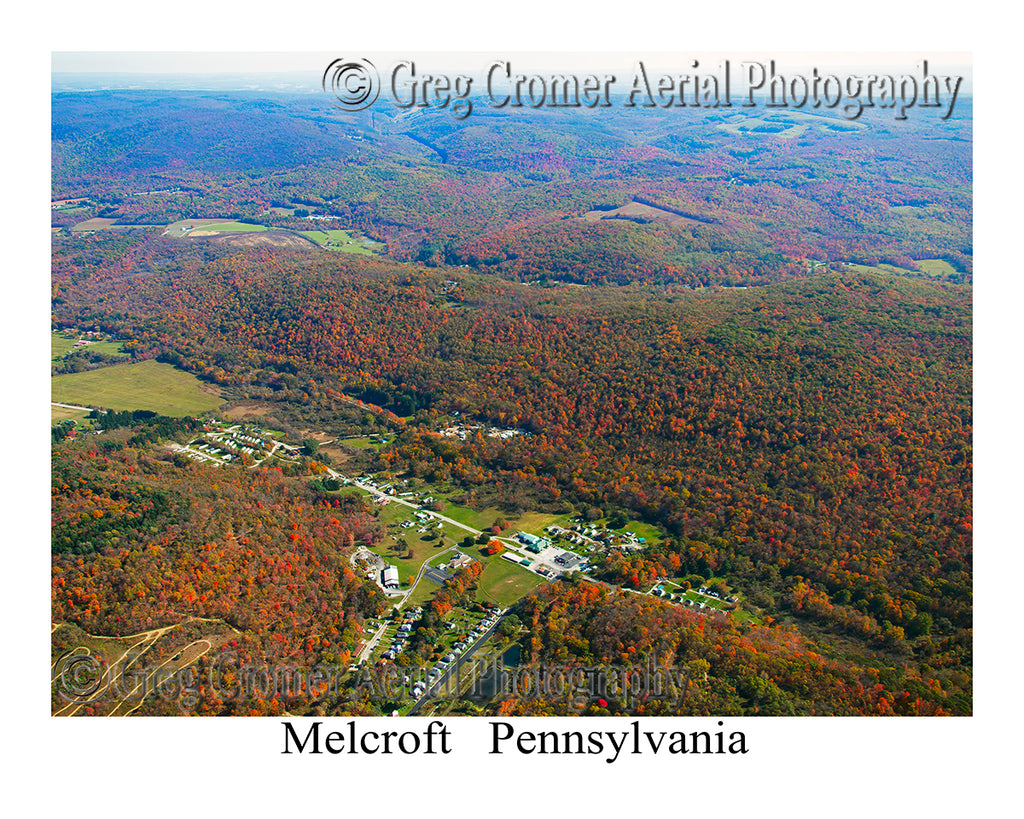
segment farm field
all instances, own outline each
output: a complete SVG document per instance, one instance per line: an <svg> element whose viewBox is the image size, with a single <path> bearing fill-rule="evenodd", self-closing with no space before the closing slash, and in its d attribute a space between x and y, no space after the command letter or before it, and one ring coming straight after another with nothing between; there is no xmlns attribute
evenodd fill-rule
<svg viewBox="0 0 1024 819"><path fill-rule="evenodd" d="M171 416L196 414L216 409L224 402L212 393L195 377L164 363L149 360L138 363L120 364L85 372L55 376L51 380L51 395L54 402L103 407L115 410L145 409Z"/></svg>
<svg viewBox="0 0 1024 819"><path fill-rule="evenodd" d="M337 439L336 443L362 450L379 450L388 445L394 439L394 435L383 435L379 435L350 437ZM381 443L382 439L386 439L386 443Z"/></svg>
<svg viewBox="0 0 1024 819"><path fill-rule="evenodd" d="M75 338L66 337L57 333L51 333L51 361L60 361L75 349ZM110 356L120 355L124 352L122 341L97 341L76 349L84 349Z"/></svg>
<svg viewBox="0 0 1024 819"><path fill-rule="evenodd" d="M375 251L383 246L384 244L367 239L353 238L347 231L338 229L324 231L316 230L300 231L300 234L312 240L325 249L339 252L363 255L374 255Z"/></svg>
<svg viewBox="0 0 1024 819"><path fill-rule="evenodd" d="M859 272L868 273L897 274L903 276L915 276L920 277L921 273L933 279L945 279L957 275L955 268L947 261L940 259L916 259L920 272L886 263L882 263L874 266L858 264L847 264L848 268Z"/></svg>
<svg viewBox="0 0 1024 819"><path fill-rule="evenodd" d="M224 224L228 221L223 218L199 218L180 220L167 225L162 235L177 238L189 235L190 231L197 230L204 230L214 225Z"/></svg>
<svg viewBox="0 0 1024 819"><path fill-rule="evenodd" d="M74 347L74 340L69 338L64 337L55 333L51 335L51 361L61 361Z"/></svg>
<svg viewBox="0 0 1024 819"><path fill-rule="evenodd" d="M593 221L638 218L654 221L659 221L669 225L684 224L699 224L699 222L663 209L633 201L613 210L594 210L587 213L581 218L586 221Z"/></svg>
<svg viewBox="0 0 1024 819"><path fill-rule="evenodd" d="M116 219L112 218L104 218L96 217L77 224L73 226L72 231L79 232L105 230L109 229L111 225L115 224Z"/></svg>
<svg viewBox="0 0 1024 819"><path fill-rule="evenodd" d="M479 579L477 595L478 600L492 602L502 607L507 607L544 582L543 578L504 559L491 559L486 565Z"/></svg>
<svg viewBox="0 0 1024 819"><path fill-rule="evenodd" d="M779 138L790 139L802 136L809 130L827 133L832 132L840 133L863 130L867 127L863 123L839 120L795 110L781 110L759 116L739 114L730 117L725 123L719 123L717 127L735 135L741 135L747 133L769 133Z"/></svg>
<svg viewBox="0 0 1024 819"><path fill-rule="evenodd" d="M957 272L950 263L941 259L924 259L918 261L918 266L928 275L932 277L941 277L953 275Z"/></svg>
<svg viewBox="0 0 1024 819"><path fill-rule="evenodd" d="M51 405L51 424L55 424L61 421L70 420L74 420L80 422L88 416L88 411L54 406Z"/></svg>
<svg viewBox="0 0 1024 819"><path fill-rule="evenodd" d="M216 232L259 232L266 231L267 227L262 225L231 221L206 225L192 232L192 235L205 235Z"/></svg>

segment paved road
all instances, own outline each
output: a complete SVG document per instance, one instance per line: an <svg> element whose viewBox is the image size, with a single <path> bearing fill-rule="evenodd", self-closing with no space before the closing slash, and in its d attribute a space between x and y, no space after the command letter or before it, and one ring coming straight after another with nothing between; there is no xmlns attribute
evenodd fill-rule
<svg viewBox="0 0 1024 819"><path fill-rule="evenodd" d="M418 511L422 508L420 504L408 501L399 497L384 493L374 487L360 482L333 469L327 468L328 474L337 479L347 481L358 488L370 493L377 497L384 498L391 502L396 503ZM475 535L479 535L481 530L436 512L428 512L434 517ZM508 538L496 537L507 549L522 558L530 558L530 555L522 551L520 544ZM539 574L533 567L523 567L534 573Z"/></svg>
<svg viewBox="0 0 1024 819"><path fill-rule="evenodd" d="M346 480L353 485L378 497L386 499L391 502L400 504L415 510L420 510L420 504L408 501L399 497L384 493L374 487L360 482L335 470L328 468L328 472L335 478ZM452 525L477 535L481 530L469 526L458 521L435 512L430 511L431 515Z"/></svg>

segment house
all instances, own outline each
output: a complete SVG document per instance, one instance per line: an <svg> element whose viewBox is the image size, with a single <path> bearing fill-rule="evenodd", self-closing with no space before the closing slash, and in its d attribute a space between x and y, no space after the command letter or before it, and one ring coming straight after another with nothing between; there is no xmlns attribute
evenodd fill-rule
<svg viewBox="0 0 1024 819"><path fill-rule="evenodd" d="M472 562L472 558L468 555L461 553L457 553L455 557L449 562L448 567L450 571L456 571Z"/></svg>

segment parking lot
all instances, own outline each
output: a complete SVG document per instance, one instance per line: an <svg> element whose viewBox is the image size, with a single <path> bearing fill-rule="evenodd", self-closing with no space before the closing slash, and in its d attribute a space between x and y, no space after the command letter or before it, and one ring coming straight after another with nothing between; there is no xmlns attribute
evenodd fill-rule
<svg viewBox="0 0 1024 819"><path fill-rule="evenodd" d="M554 574L559 575L574 571L581 571L582 567L588 564L587 558L556 546L552 546L542 550L534 559L536 568L541 569L546 568L551 570Z"/></svg>

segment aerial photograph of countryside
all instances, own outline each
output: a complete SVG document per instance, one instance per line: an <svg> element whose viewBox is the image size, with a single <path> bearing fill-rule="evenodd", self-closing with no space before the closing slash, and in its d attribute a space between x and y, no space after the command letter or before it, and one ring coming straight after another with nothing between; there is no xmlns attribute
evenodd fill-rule
<svg viewBox="0 0 1024 819"><path fill-rule="evenodd" d="M589 62L553 55L346 55L281 74L170 72L149 76L77 73L54 52L51 86L50 712L51 716L519 717L969 716L973 715L973 91L964 55L924 54L905 64L820 61L811 53L755 62L590 55Z"/></svg>

